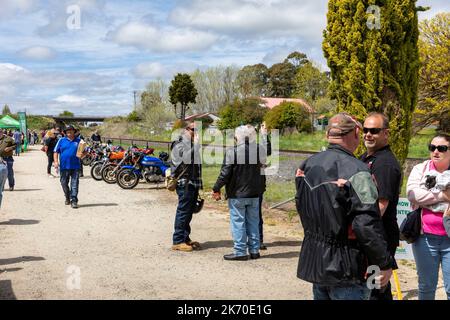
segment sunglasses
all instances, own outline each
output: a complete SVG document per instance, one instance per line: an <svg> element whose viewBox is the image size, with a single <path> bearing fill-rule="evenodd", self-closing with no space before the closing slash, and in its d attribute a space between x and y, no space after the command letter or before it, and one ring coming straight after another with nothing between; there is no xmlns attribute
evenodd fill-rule
<svg viewBox="0 0 450 320"><path fill-rule="evenodd" d="M386 129L384 128L368 128L364 127L363 129L363 133L366 134L369 132L373 135L380 133L383 129Z"/></svg>
<svg viewBox="0 0 450 320"><path fill-rule="evenodd" d="M437 148L438 152L439 152L443 153L448 151L449 146L444 145L440 145L436 146L437 145L430 144L428 147L428 148L430 152L434 152Z"/></svg>

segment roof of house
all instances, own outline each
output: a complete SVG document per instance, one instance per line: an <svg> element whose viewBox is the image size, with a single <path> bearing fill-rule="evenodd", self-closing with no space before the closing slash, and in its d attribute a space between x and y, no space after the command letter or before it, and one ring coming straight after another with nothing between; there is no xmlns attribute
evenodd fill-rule
<svg viewBox="0 0 450 320"><path fill-rule="evenodd" d="M259 98L265 102L265 106L271 109L277 106L286 101L289 102L293 102L298 103L302 105L306 108L308 112L313 113L315 112L311 105L303 99L293 98L275 98L261 97Z"/></svg>
<svg viewBox="0 0 450 320"><path fill-rule="evenodd" d="M208 117L208 116L214 120L219 118L216 114L212 113L201 113L203 114L190 115L192 116L185 117L185 121L190 121L201 118Z"/></svg>

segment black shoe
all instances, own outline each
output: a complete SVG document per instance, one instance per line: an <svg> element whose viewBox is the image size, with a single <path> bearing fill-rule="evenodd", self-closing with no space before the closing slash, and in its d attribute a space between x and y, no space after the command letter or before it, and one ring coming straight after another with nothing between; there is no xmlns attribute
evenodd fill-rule
<svg viewBox="0 0 450 320"><path fill-rule="evenodd" d="M11 188L10 186L9 191L14 191L14 186L12 187Z"/></svg>
<svg viewBox="0 0 450 320"><path fill-rule="evenodd" d="M250 259L256 259L260 258L260 253L250 253Z"/></svg>
<svg viewBox="0 0 450 320"><path fill-rule="evenodd" d="M238 256L234 254L227 254L229 255L224 255L224 260L232 260L243 261L247 261L248 259L248 255L240 256Z"/></svg>
<svg viewBox="0 0 450 320"><path fill-rule="evenodd" d="M71 207L74 209L77 209L78 207L78 205L76 201L72 201L71 203Z"/></svg>
<svg viewBox="0 0 450 320"><path fill-rule="evenodd" d="M65 205L70 205L71 203L70 199L66 199L65 201Z"/></svg>
<svg viewBox="0 0 450 320"><path fill-rule="evenodd" d="M261 242L260 247L259 249L262 250L267 250L267 249L266 245Z"/></svg>

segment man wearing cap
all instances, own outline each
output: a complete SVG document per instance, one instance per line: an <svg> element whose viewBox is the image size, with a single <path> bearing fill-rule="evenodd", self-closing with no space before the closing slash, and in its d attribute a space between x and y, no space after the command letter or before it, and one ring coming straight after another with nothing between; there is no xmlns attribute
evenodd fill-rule
<svg viewBox="0 0 450 320"><path fill-rule="evenodd" d="M366 165L355 157L353 153L359 145L361 124L345 113L340 113L330 118L327 134L329 145L327 150L314 155L303 162L297 172L296 183L296 204L305 233L299 260L297 275L300 279L313 283L314 300L367 300L370 296L370 289L374 287L386 287L391 275L392 257L388 251L377 201L378 193ZM375 274L368 279L367 274L369 265L371 270L375 270Z"/></svg>
<svg viewBox="0 0 450 320"><path fill-rule="evenodd" d="M78 193L80 169L80 159L76 156L79 142L80 142L80 138L75 136L76 130L71 124L64 129L65 135L63 138L59 139L54 149L54 166L57 170L59 166L60 174L60 180L65 196L65 204L70 206L75 209L78 208ZM70 181L70 188L69 185L69 179Z"/></svg>

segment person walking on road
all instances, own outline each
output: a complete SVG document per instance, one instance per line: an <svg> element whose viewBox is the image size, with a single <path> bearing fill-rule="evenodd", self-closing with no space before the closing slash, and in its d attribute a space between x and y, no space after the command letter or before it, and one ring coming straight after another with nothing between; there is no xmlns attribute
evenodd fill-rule
<svg viewBox="0 0 450 320"><path fill-rule="evenodd" d="M15 150L15 156L20 156L20 154L22 146L22 135L18 128L16 129L13 134L13 138L14 140L16 145Z"/></svg>
<svg viewBox="0 0 450 320"><path fill-rule="evenodd" d="M75 209L78 208L78 194L79 186L80 164L81 166L80 160L76 155L80 138L75 136L76 130L72 125L68 125L64 131L65 132L65 136L59 140L54 149L54 167L58 170L59 166L60 180L65 197L65 204L70 206Z"/></svg>
<svg viewBox="0 0 450 320"><path fill-rule="evenodd" d="M47 169L47 173L49 177L54 177L51 173L51 169L54 161L54 150L58 141L57 135L60 133L55 130L56 129L52 129L48 138L45 139L44 146L44 150L47 156L48 162Z"/></svg>
<svg viewBox="0 0 450 320"><path fill-rule="evenodd" d="M378 193L366 164L356 158L353 153L359 145L361 124L345 113L340 113L330 118L327 133L329 145L328 149L312 156L302 163L296 175L296 205L305 233L299 258L297 276L301 279L313 283L313 295L315 300L368 300L371 292L366 277L369 266L373 266L378 273L374 275L375 287L381 288L386 286L392 274L392 257L388 250L378 205L377 203Z"/></svg>
<svg viewBox="0 0 450 320"><path fill-rule="evenodd" d="M15 150L16 146L14 139L4 134L3 130L0 130L0 155L2 159L0 166L0 185L1 193L3 191L6 178L7 177L3 177L3 166L6 165L6 172L7 176L9 185L9 190L13 192L15 183L14 176L13 165L14 161L13 156L13 151ZM1 202L1 194L0 195L0 204Z"/></svg>

